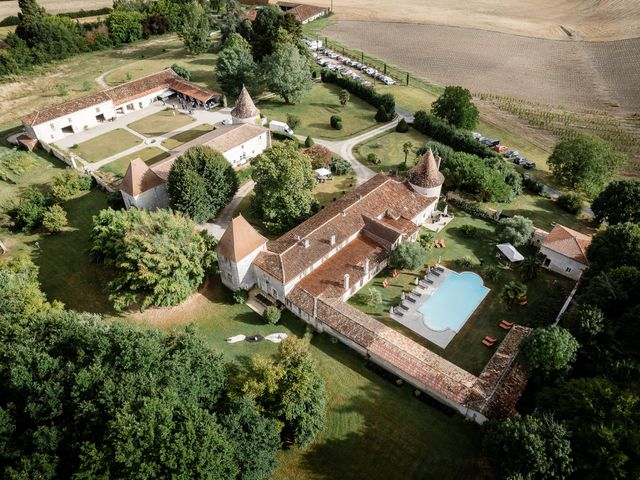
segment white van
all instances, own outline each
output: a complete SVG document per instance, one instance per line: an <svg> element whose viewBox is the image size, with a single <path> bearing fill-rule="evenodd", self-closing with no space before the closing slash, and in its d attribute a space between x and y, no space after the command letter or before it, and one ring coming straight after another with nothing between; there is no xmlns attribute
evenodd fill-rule
<svg viewBox="0 0 640 480"><path fill-rule="evenodd" d="M272 120L269 125L269 129L274 132L283 133L290 135L294 134L293 130L289 127L287 123L278 121Z"/></svg>

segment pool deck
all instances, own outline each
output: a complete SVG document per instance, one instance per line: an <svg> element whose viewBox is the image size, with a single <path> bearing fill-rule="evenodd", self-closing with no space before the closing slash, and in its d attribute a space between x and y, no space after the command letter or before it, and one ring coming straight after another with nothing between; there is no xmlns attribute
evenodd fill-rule
<svg viewBox="0 0 640 480"><path fill-rule="evenodd" d="M429 273L416 285L411 293L405 294L405 298L401 301L400 305L393 307L390 313L391 318L401 324L438 346L444 349L451 341L456 336L457 332L448 328L442 331L433 330L425 325L424 321L424 317L420 310L420 308L446 279L453 271L441 266L437 266L437 273Z"/></svg>

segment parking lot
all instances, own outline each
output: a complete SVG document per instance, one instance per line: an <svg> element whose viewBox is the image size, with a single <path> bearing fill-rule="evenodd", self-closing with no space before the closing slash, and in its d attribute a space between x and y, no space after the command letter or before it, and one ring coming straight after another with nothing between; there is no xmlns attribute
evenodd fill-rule
<svg viewBox="0 0 640 480"><path fill-rule="evenodd" d="M510 150L507 146L500 144L500 140L485 137L480 133L476 132L472 132L475 139L479 142L501 154L506 158L512 160L516 164L521 166L526 169L535 169L536 164L520 154L517 150Z"/></svg>
<svg viewBox="0 0 640 480"><path fill-rule="evenodd" d="M351 58L340 54L328 48L323 48L321 41L312 41L304 38L305 43L314 54L314 59L317 64L332 71L337 72L346 77L368 86L372 85L373 81L377 80L387 85L395 85L396 81L389 76L369 66L359 62Z"/></svg>

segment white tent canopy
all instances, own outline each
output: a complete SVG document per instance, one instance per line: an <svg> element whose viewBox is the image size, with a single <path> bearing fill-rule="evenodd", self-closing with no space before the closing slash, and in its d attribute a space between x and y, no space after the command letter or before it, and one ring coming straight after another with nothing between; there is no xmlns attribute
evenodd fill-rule
<svg viewBox="0 0 640 480"><path fill-rule="evenodd" d="M524 256L512 245L509 243L502 244L498 244L497 247L500 252L511 262L519 262L524 260Z"/></svg>
<svg viewBox="0 0 640 480"><path fill-rule="evenodd" d="M322 167L324 168L319 168L315 170L317 177L328 177L331 175L331 171L329 169Z"/></svg>

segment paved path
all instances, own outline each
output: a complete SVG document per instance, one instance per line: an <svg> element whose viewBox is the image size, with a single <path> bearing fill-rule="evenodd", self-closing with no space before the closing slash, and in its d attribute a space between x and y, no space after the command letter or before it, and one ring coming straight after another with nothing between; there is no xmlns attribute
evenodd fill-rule
<svg viewBox="0 0 640 480"><path fill-rule="evenodd" d="M233 218L235 212L242 201L253 189L255 185L254 181L250 180L239 188L231 202L223 209L213 222L199 225L199 227L207 231L212 236L219 240Z"/></svg>

